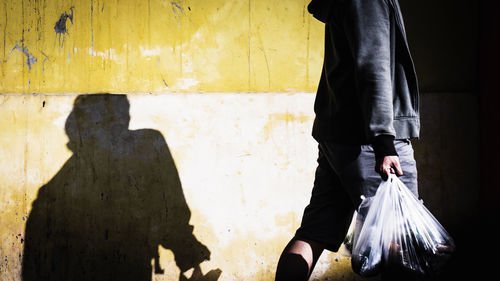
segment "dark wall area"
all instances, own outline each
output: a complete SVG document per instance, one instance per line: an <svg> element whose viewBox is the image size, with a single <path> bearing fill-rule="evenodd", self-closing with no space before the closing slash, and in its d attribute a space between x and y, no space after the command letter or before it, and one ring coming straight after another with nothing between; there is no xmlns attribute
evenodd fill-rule
<svg viewBox="0 0 500 281"><path fill-rule="evenodd" d="M485 273L495 274L494 269L498 267L496 259L486 259L485 256L494 256L498 251L498 243L493 242L497 240L496 229L500 212L499 207L498 198L500 198L499 182L498 177L500 169L500 151L496 148L500 141L498 128L500 123L499 107L500 103L500 94L498 84L499 79L498 74L498 68L500 64L500 33L499 29L500 23L500 1L496 0L482 0L481 5L480 24L481 28L480 39L480 105L480 150L481 156L480 160L481 174L481 215L480 226L484 235L482 240L485 242L481 248L480 256L484 257L480 260L486 264L480 264L484 269Z"/></svg>
<svg viewBox="0 0 500 281"><path fill-rule="evenodd" d="M404 16L409 42L419 76L420 87L422 92L478 92L478 63L479 15L479 1L471 0L421 0L417 1L407 0L399 0Z"/></svg>
<svg viewBox="0 0 500 281"><path fill-rule="evenodd" d="M481 13L480 60L480 111L481 147L481 165L482 169L481 178L483 187L481 196L483 205L484 216L490 221L498 220L498 204L496 201L500 194L499 185L497 177L500 165L498 160L500 156L498 149L494 149L500 142L500 135L498 129L500 122L500 117L498 108L500 104L500 96L498 83L499 79L500 53L500 33L499 29L500 23L500 1L494 0L483 0L481 8Z"/></svg>
<svg viewBox="0 0 500 281"><path fill-rule="evenodd" d="M465 0L454 1L450 0L437 1L425 0L420 1L400 0L406 25L409 43L415 63L421 91L421 138L414 143L419 170L420 189L422 197L431 207L439 218L452 229L459 229L464 220L471 220L477 216L479 204L479 138L479 62L480 6L477 1Z"/></svg>
<svg viewBox="0 0 500 281"><path fill-rule="evenodd" d="M436 280L456 280L460 278L479 280L481 274L485 273L484 254L482 245L485 228L481 218L485 198L481 183L483 176L481 162L482 154L489 153L484 151L481 141L485 129L481 125L484 121L482 104L484 95L480 85L482 70L481 58L488 59L480 56L481 44L490 44L481 41L483 12L485 8L482 2L470 0L418 0L400 0L410 46L415 63L421 92L421 138L414 142L415 156L418 165L420 194L425 204L456 240L457 252L443 274Z"/></svg>

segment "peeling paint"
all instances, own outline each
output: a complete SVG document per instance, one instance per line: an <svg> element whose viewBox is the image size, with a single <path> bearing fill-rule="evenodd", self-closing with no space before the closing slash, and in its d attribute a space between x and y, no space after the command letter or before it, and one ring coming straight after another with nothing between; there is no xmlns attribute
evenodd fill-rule
<svg viewBox="0 0 500 281"><path fill-rule="evenodd" d="M199 84L199 83L200 82L193 78L181 78L183 79L179 79L179 83L177 85L178 88L183 89L188 89Z"/></svg>
<svg viewBox="0 0 500 281"><path fill-rule="evenodd" d="M160 46L156 46L155 48L149 49L142 46L139 46L140 52L142 57L145 57L158 56L161 54L161 50Z"/></svg>
<svg viewBox="0 0 500 281"><path fill-rule="evenodd" d="M24 46L20 47L16 41L16 43L15 45L9 54L9 56L11 55L14 50L16 50L20 51L25 54L26 58L26 65L28 65L30 71L33 64L34 65L37 61L36 57L35 57L31 54L26 46Z"/></svg>
<svg viewBox="0 0 500 281"><path fill-rule="evenodd" d="M59 43L59 45L62 49L62 47L64 43L65 36L67 32L67 30L66 23L68 18L73 25L73 18L74 10L73 12L74 7L70 8L71 13L69 14L66 12L62 13L58 21L55 23L54 28L55 33L58 35ZM61 39L61 35L62 37L62 42Z"/></svg>

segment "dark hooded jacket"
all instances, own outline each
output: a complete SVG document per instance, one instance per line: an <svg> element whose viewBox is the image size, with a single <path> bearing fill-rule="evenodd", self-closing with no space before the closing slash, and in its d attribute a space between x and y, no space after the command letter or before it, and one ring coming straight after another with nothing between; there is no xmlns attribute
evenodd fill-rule
<svg viewBox="0 0 500 281"><path fill-rule="evenodd" d="M327 140L344 143L373 144L380 155L396 155L392 140L418 138L420 129L419 114L419 93L415 69L408 45L403 19L397 0L312 0L308 7L309 12L317 19L325 23L325 43L324 64L315 102L315 110L316 116L313 128L313 136L317 141Z"/></svg>

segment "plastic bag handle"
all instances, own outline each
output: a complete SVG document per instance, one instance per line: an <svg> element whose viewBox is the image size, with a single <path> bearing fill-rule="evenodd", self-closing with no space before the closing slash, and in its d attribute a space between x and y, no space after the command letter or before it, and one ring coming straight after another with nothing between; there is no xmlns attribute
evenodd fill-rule
<svg viewBox="0 0 500 281"><path fill-rule="evenodd" d="M397 178L396 174L392 173L390 173L388 178L387 181L393 182L394 178Z"/></svg>

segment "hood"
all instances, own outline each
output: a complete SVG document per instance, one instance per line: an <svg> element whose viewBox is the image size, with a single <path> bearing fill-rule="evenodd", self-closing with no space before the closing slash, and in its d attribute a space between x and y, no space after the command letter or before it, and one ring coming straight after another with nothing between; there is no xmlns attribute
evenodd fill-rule
<svg viewBox="0 0 500 281"><path fill-rule="evenodd" d="M342 0L313 0L309 3L308 8L308 10L310 14L312 14L315 18L324 23L327 23L331 14L334 5L339 2L344 1Z"/></svg>

